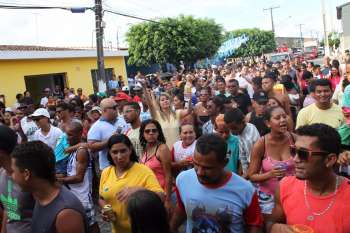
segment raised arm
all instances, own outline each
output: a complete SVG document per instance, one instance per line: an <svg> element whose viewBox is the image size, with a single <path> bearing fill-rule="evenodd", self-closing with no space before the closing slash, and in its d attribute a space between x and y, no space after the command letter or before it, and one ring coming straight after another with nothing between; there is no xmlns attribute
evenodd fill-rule
<svg viewBox="0 0 350 233"><path fill-rule="evenodd" d="M151 115L153 119L155 119L157 114L157 110L159 112L160 110L158 106L157 102L153 93L150 93L150 92L147 88L145 83L142 83L144 96L145 101L148 106Z"/></svg>

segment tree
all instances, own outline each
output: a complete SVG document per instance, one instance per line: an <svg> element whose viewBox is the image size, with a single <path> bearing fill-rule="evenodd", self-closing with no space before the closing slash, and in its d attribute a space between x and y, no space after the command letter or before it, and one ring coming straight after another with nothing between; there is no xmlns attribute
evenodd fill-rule
<svg viewBox="0 0 350 233"><path fill-rule="evenodd" d="M331 48L336 47L334 48L338 48L340 44L340 40L339 33L335 32L330 32L328 35L328 39L329 47Z"/></svg>
<svg viewBox="0 0 350 233"><path fill-rule="evenodd" d="M233 55L235 57L250 57L259 56L263 54L264 53L268 53L273 52L276 48L276 44L274 38L274 33L271 31L266 31L255 28L251 29L240 29L229 32L227 32L225 38L227 39L232 38L239 37L243 35L247 36L249 38L247 42L243 44L237 49Z"/></svg>
<svg viewBox="0 0 350 233"><path fill-rule="evenodd" d="M328 35L328 40L329 48L334 48L332 47L338 48L340 44L340 38L339 33L335 32L330 32ZM320 41L320 46L322 46L323 47L325 43L323 38L321 42Z"/></svg>
<svg viewBox="0 0 350 233"><path fill-rule="evenodd" d="M145 22L132 26L127 33L127 41L129 45L129 64L136 65L149 65L153 63L161 64L170 63L177 65L179 64L181 60L186 64L190 65L203 58L210 57L215 54L222 42L222 26L216 24L214 20L210 19L196 19L191 16L184 16L182 15L176 18L164 18L159 20L159 23Z"/></svg>

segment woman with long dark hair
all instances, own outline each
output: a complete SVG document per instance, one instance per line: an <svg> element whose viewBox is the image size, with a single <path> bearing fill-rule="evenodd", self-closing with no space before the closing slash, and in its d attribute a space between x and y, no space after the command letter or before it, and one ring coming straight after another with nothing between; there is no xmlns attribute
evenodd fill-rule
<svg viewBox="0 0 350 233"><path fill-rule="evenodd" d="M274 206L274 194L279 182L283 177L294 174L294 162L290 152L290 145L294 145L294 135L288 131L287 122L287 115L283 108L279 106L267 109L265 113L265 124L270 128L271 132L260 138L254 145L252 152L251 159L248 171L248 179L259 185L258 192L259 202L263 215L266 216L270 215Z"/></svg>
<svg viewBox="0 0 350 233"><path fill-rule="evenodd" d="M152 169L158 180L161 186L164 190L166 195L165 203L166 207L170 210L171 204L172 184L171 163L171 158L169 149L166 144L166 140L164 136L162 128L158 121L152 119L142 122L140 129L140 143L143 148L144 153L140 159L140 163L145 165Z"/></svg>
<svg viewBox="0 0 350 233"><path fill-rule="evenodd" d="M132 233L170 233L168 221L168 216L163 204L161 200L158 195L151 191L147 190L140 190L131 195L128 200L127 209L130 218L131 226Z"/></svg>
<svg viewBox="0 0 350 233"><path fill-rule="evenodd" d="M131 194L135 193L137 191L146 189L156 192L162 199L164 196L163 191L153 172L147 167L137 162L138 158L131 142L127 136L120 134L111 136L107 143L108 151L107 157L111 165L103 170L100 181L99 195L100 194L99 204L102 210L102 216L105 221L112 222L112 228L114 233L116 232L131 233L131 228L128 214L126 208L126 202Z"/></svg>

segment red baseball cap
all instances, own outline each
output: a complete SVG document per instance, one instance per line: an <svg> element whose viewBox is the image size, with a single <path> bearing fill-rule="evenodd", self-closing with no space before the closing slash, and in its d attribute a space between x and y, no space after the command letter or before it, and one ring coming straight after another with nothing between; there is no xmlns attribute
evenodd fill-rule
<svg viewBox="0 0 350 233"><path fill-rule="evenodd" d="M129 102L133 99L130 97L130 96L123 92L118 92L116 96L114 98L115 101L120 101L125 100Z"/></svg>

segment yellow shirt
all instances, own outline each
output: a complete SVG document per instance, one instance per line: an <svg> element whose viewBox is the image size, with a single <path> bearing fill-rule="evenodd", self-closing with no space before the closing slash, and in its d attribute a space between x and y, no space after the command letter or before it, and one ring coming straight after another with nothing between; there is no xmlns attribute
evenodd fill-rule
<svg viewBox="0 0 350 233"><path fill-rule="evenodd" d="M116 197L117 193L126 187L136 187L134 186L142 187L155 192L164 192L160 186L158 181L153 172L149 168L144 165L138 163L134 163L131 168L127 171L119 178L116 175L115 168L114 166L110 166L104 169L101 175L99 191L100 196L109 204L111 204L113 210L116 214L116 221L112 223L112 228L113 233L131 233L131 228L126 208L126 203L122 203L118 201Z"/></svg>
<svg viewBox="0 0 350 233"><path fill-rule="evenodd" d="M336 129L340 127L345 119L342 110L338 105L332 103L332 107L326 110L319 109L316 105L315 103L310 105L305 108L301 109L297 117L296 128L298 128L305 125L308 125L316 123L323 123L328 125Z"/></svg>

